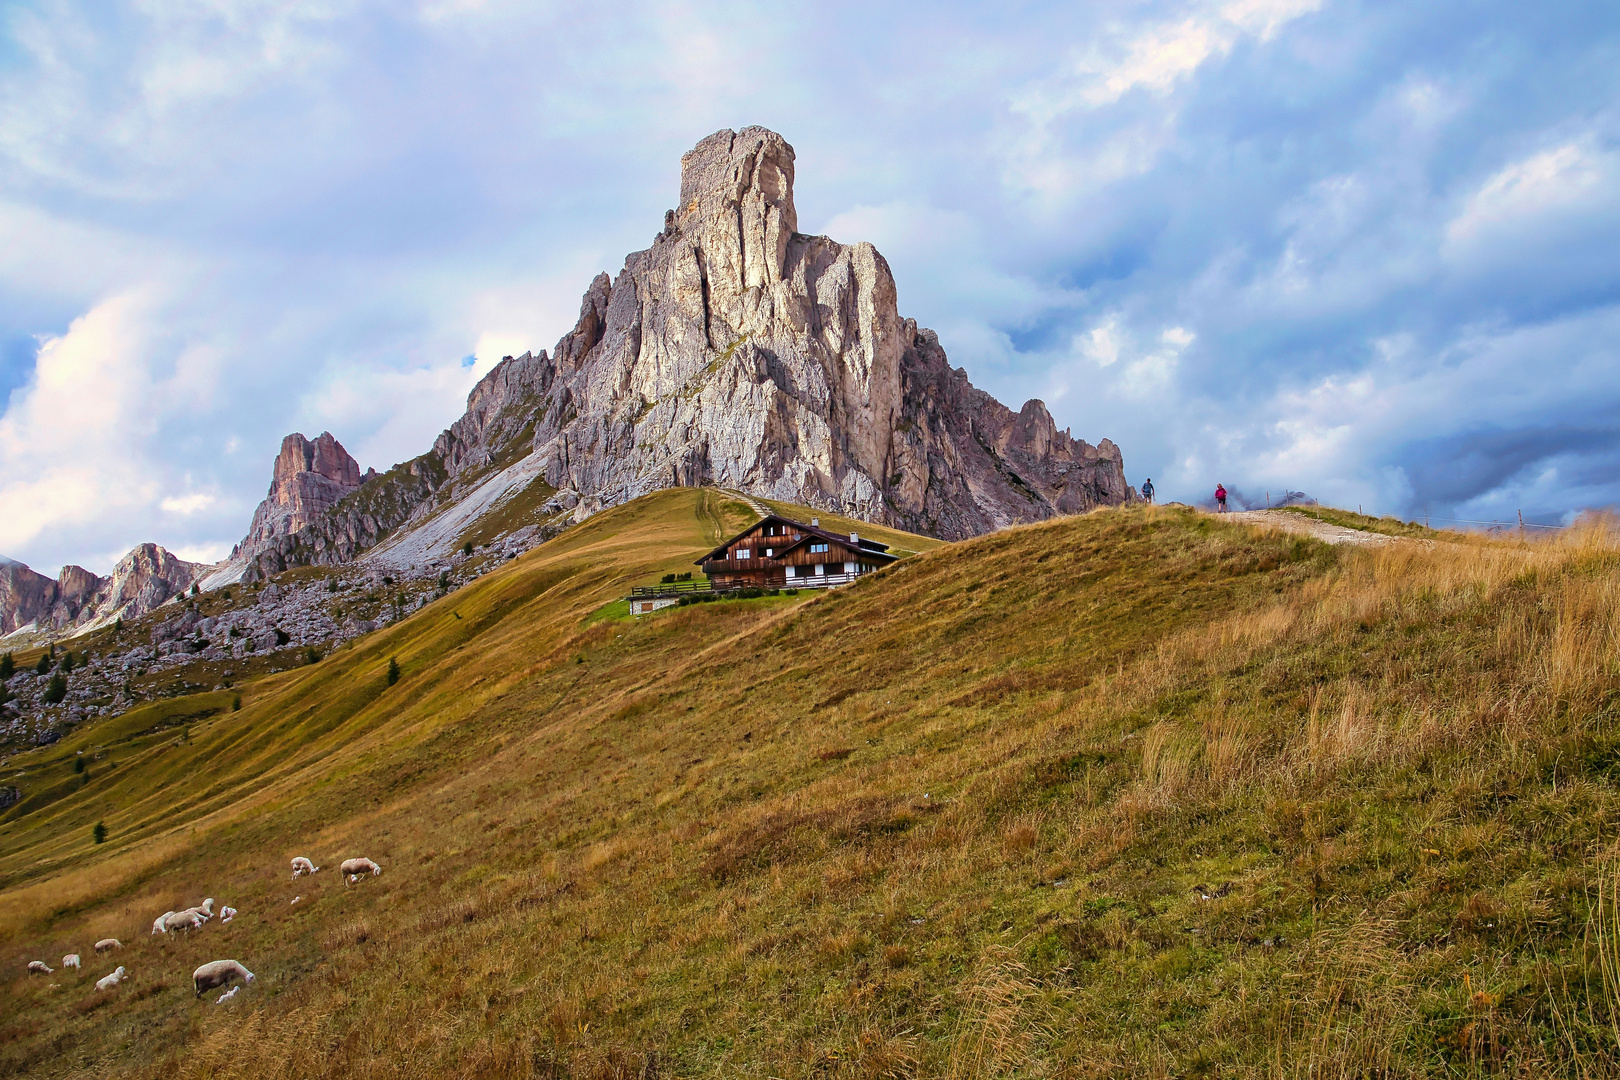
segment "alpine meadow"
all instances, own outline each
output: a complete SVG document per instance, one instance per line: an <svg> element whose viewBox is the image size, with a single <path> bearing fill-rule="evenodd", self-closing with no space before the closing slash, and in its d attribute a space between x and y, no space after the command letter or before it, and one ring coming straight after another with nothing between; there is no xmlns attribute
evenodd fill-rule
<svg viewBox="0 0 1620 1080"><path fill-rule="evenodd" d="M1358 548L1178 508L1103 509L949 545L856 523L906 557L848 587L687 605L629 619L626 586L679 570L756 515L716 490L674 489L611 509L320 662L243 682L236 712L216 693L165 700L7 760L41 798L11 809L0 827L0 921L13 974L0 1007L0 1066L12 1074L166 1076L593 1076L1608 1075L1620 1064L1620 888L1613 839L1620 784L1620 543L1607 519L1537 543L1444 533ZM20 960L120 937L129 990L99 994L79 975L24 976ZM214 954L238 956L259 975L244 1008L194 1004L187 973ZM218 895L242 914L190 933L148 934L153 915ZM350 886L334 871L338 860L363 853L386 871ZM325 871L289 881L288 859L306 854Z"/></svg>

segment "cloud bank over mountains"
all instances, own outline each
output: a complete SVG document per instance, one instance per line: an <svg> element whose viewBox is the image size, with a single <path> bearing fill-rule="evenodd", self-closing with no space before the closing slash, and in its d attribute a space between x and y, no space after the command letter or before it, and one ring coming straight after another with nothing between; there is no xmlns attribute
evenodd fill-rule
<svg viewBox="0 0 1620 1080"><path fill-rule="evenodd" d="M1591 5L1442 3L1379 6L1318 0L1052 5L621 5L604 14L518 3L184 0L110 5L39 0L0 14L0 553L49 571L70 560L103 572L138 540L157 540L190 560L224 555L263 494L282 434L333 430L364 466L387 467L424 449L500 355L547 346L572 324L584 284L650 241L645 228L675 202L680 153L711 130L757 123L779 130L797 147L800 229L875 243L894 267L902 312L937 330L953 361L1001 400L1044 397L1060 425L1120 443L1132 482L1151 475L1163 498L1202 498L1218 479L1249 492L1292 488L1378 512L1551 520L1620 495L1620 14Z"/></svg>

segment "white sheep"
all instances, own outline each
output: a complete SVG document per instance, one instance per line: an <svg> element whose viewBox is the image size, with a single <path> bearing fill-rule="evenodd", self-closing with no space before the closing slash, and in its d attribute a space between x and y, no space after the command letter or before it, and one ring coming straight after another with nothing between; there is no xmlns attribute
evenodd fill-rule
<svg viewBox="0 0 1620 1080"><path fill-rule="evenodd" d="M51 974L55 970L41 961L36 960L28 962L27 970L30 975L41 974Z"/></svg>
<svg viewBox="0 0 1620 1080"><path fill-rule="evenodd" d="M292 877L295 878L304 874L313 874L319 871L320 868L314 865L311 860L305 857L296 857L291 860L293 871Z"/></svg>
<svg viewBox="0 0 1620 1080"><path fill-rule="evenodd" d="M352 884L368 873L373 876L381 875L382 868L369 858L353 858L344 861L340 867L340 872L347 876L347 883Z"/></svg>
<svg viewBox="0 0 1620 1080"><path fill-rule="evenodd" d="M94 950L97 954L115 949L119 949L123 948L122 942L115 938L106 938L95 943Z"/></svg>
<svg viewBox="0 0 1620 1080"><path fill-rule="evenodd" d="M75 953L65 954L62 960L62 968L81 969L81 963L79 954Z"/></svg>
<svg viewBox="0 0 1620 1080"><path fill-rule="evenodd" d="M163 921L163 931L167 933L184 929L192 930L200 928L205 920L204 916L199 912L192 910L174 912L165 917Z"/></svg>
<svg viewBox="0 0 1620 1080"><path fill-rule="evenodd" d="M291 900L291 905L295 905L301 901L302 897L301 896L296 896Z"/></svg>
<svg viewBox="0 0 1620 1080"><path fill-rule="evenodd" d="M152 933L159 934L167 932L166 923L170 916L177 914L173 911L169 911L155 920L153 924Z"/></svg>
<svg viewBox="0 0 1620 1080"><path fill-rule="evenodd" d="M215 1004L219 1005L223 1004L236 996L241 991L241 986L234 986L216 999Z"/></svg>
<svg viewBox="0 0 1620 1080"><path fill-rule="evenodd" d="M216 960L195 969L193 977L196 990L196 996L200 998L205 991L228 984L238 979L242 979L244 983L250 983L257 977L236 960Z"/></svg>
<svg viewBox="0 0 1620 1080"><path fill-rule="evenodd" d="M116 970L97 981L96 986L97 991L110 989L116 986L125 978L126 970L121 964Z"/></svg>
<svg viewBox="0 0 1620 1080"><path fill-rule="evenodd" d="M220 915L221 924L230 922L237 913L237 909L227 905L221 908Z"/></svg>

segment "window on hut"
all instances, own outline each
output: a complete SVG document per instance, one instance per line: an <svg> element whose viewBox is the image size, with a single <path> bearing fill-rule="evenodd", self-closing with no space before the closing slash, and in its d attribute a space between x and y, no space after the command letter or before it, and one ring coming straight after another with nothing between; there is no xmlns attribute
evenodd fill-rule
<svg viewBox="0 0 1620 1080"><path fill-rule="evenodd" d="M826 553L829 549L829 545L824 543L810 545L810 553Z"/></svg>
<svg viewBox="0 0 1620 1080"><path fill-rule="evenodd" d="M739 560L746 560L751 558L751 549L745 548L741 548L736 550L735 558Z"/></svg>

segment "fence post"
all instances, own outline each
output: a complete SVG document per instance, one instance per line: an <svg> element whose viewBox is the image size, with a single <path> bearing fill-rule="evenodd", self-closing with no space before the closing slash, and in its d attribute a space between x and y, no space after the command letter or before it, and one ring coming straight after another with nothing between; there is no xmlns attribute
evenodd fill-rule
<svg viewBox="0 0 1620 1080"><path fill-rule="evenodd" d="M1525 533L1523 518L1522 513L1522 508L1518 512L1519 527L1521 535L1521 541L1523 541Z"/></svg>

